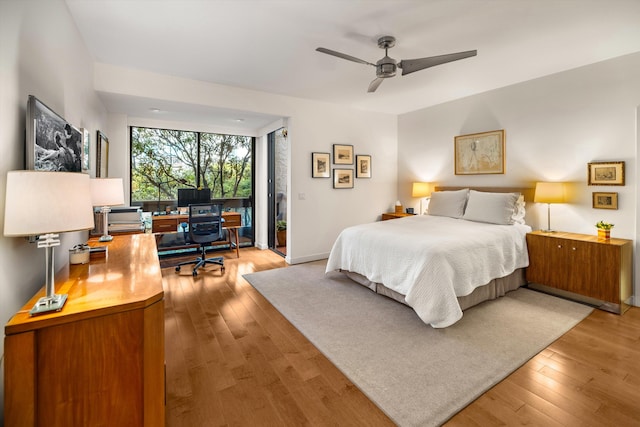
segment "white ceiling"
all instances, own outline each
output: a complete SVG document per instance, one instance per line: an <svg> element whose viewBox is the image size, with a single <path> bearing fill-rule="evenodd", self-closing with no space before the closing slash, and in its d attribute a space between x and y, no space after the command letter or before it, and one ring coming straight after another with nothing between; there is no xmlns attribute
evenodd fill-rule
<svg viewBox="0 0 640 427"><path fill-rule="evenodd" d="M97 62L255 90L347 105L355 108L398 114L619 56L640 51L640 0L279 0L65 0L90 52ZM376 77L374 67L344 60L314 51L321 46L375 63L385 52L377 47L377 38L383 35L394 35L398 41L388 54L396 60L417 58L477 49L477 56L402 76L398 75L385 81L375 93L367 93L368 84ZM155 118L148 108L162 108L151 100L131 100L126 97L113 95L103 98L110 111ZM169 120L221 116L226 122L237 116L237 112L209 111L186 105L171 105L165 118ZM256 114L251 119L268 123L274 118Z"/></svg>

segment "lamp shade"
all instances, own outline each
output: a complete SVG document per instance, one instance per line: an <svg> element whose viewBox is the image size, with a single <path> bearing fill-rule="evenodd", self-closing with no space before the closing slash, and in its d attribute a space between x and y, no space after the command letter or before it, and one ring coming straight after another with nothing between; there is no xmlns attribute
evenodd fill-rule
<svg viewBox="0 0 640 427"><path fill-rule="evenodd" d="M429 197L432 191L430 183L426 182L413 182L412 187L412 197L417 197L415 198L423 197Z"/></svg>
<svg viewBox="0 0 640 427"><path fill-rule="evenodd" d="M537 182L535 189L534 202L539 203L565 203L565 198L564 183L560 182Z"/></svg>
<svg viewBox="0 0 640 427"><path fill-rule="evenodd" d="M7 172L5 207L4 236L34 236L46 234L90 229L94 227L94 219L92 209L89 175L80 173L22 170Z"/></svg>
<svg viewBox="0 0 640 427"><path fill-rule="evenodd" d="M91 179L90 188L91 186L91 200L93 206L112 206L124 204L124 197L123 182L122 178L97 178L95 179Z"/></svg>

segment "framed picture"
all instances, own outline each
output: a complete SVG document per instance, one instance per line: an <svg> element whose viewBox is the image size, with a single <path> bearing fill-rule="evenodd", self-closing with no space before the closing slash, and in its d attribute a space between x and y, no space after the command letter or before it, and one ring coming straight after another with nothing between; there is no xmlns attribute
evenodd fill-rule
<svg viewBox="0 0 640 427"><path fill-rule="evenodd" d="M330 178L331 174L330 163L330 153L312 152L312 178Z"/></svg>
<svg viewBox="0 0 640 427"><path fill-rule="evenodd" d="M371 178L371 155L356 155L356 178Z"/></svg>
<svg viewBox="0 0 640 427"><path fill-rule="evenodd" d="M347 145L333 144L333 152L334 164L346 164L351 165L354 163L353 150L353 145Z"/></svg>
<svg viewBox="0 0 640 427"><path fill-rule="evenodd" d="M334 175L333 188L340 189L350 189L354 187L353 176L353 169L334 169Z"/></svg>
<svg viewBox="0 0 640 427"><path fill-rule="evenodd" d="M602 209L609 209L618 210L618 192L592 192L593 202L593 208Z"/></svg>
<svg viewBox="0 0 640 427"><path fill-rule="evenodd" d="M82 147L83 141L81 132L31 94L28 98L26 120L26 168L36 170L74 172L82 172Z"/></svg>
<svg viewBox="0 0 640 427"><path fill-rule="evenodd" d="M97 133L96 146L96 177L100 178L104 178L108 177L108 146L109 142L107 137L100 131L98 129Z"/></svg>
<svg viewBox="0 0 640 427"><path fill-rule="evenodd" d="M455 173L457 175L494 174L505 174L505 130L498 130L488 132L456 136L454 139L454 151Z"/></svg>
<svg viewBox="0 0 640 427"><path fill-rule="evenodd" d="M616 162L594 162L588 163L588 185L618 185L625 186L625 172L624 161L618 161Z"/></svg>
<svg viewBox="0 0 640 427"><path fill-rule="evenodd" d="M90 146L90 134L88 130L84 128L80 130L82 135L82 157L81 166L83 171L88 171L90 168L90 160L89 156Z"/></svg>

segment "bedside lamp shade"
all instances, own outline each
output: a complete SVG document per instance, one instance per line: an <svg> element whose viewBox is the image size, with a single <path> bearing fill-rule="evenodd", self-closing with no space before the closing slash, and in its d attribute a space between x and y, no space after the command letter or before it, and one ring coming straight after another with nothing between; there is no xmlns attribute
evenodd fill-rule
<svg viewBox="0 0 640 427"><path fill-rule="evenodd" d="M38 248L45 248L46 288L46 297L41 298L31 310L31 314L60 310L66 301L67 295L56 295L54 291L54 247L61 245L57 233L92 229L94 225L91 202L89 175L78 173L23 170L8 172L5 205L4 236L38 236L37 243Z"/></svg>
<svg viewBox="0 0 640 427"><path fill-rule="evenodd" d="M124 204L124 197L123 182L122 178L98 178L90 180L92 206L100 206L102 207L101 211L103 215L103 234L99 240L102 241L110 241L114 238L108 234L108 214L110 211L110 206L120 205Z"/></svg>
<svg viewBox="0 0 640 427"><path fill-rule="evenodd" d="M422 204L422 199L430 196L432 191L431 184L427 182L413 182L412 187L412 197L416 198L420 198L420 215L424 214L423 213Z"/></svg>
<svg viewBox="0 0 640 427"><path fill-rule="evenodd" d="M565 194L564 183L560 182L537 182L535 189L534 202L539 203L548 203L548 225L547 229L542 231L552 232L550 225L550 204L555 203L565 203Z"/></svg>

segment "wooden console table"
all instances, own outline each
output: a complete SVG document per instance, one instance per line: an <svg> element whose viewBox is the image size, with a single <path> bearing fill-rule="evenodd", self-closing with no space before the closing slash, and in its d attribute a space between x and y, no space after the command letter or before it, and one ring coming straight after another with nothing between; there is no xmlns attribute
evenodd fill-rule
<svg viewBox="0 0 640 427"><path fill-rule="evenodd" d="M108 246L106 258L94 259L83 265L65 265L55 276L55 293L69 295L62 311L31 317L28 312L45 290L39 292L5 325L5 388L4 421L7 426L84 426L96 425L165 426L164 331L164 309L162 277L154 237L148 234L116 236L109 244L90 240L90 246Z"/></svg>

